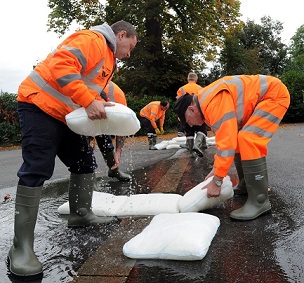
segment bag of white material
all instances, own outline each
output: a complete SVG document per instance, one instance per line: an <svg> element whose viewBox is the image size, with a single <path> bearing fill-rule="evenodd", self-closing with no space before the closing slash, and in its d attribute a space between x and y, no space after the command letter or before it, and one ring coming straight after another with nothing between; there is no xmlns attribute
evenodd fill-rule
<svg viewBox="0 0 304 283"><path fill-rule="evenodd" d="M130 195L123 204L122 204L117 212L117 216L152 216L163 213L179 213L178 201L183 197L179 194L167 193L152 193L148 194L138 194Z"/></svg>
<svg viewBox="0 0 304 283"><path fill-rule="evenodd" d="M227 176L223 179L223 183L221 187L221 192L219 197L215 197L207 198L207 189L202 189L205 185L211 181L213 177L211 177L196 186L190 190L180 199L178 204L180 212L196 212L205 210L213 207L225 201L230 198L232 198L234 194L231 181L229 176Z"/></svg>
<svg viewBox="0 0 304 283"><path fill-rule="evenodd" d="M166 148L169 143L169 141L160 141L162 142L158 143L154 146L157 150L161 150L166 149Z"/></svg>
<svg viewBox="0 0 304 283"><path fill-rule="evenodd" d="M93 191L92 204L92 211L98 216L115 216L119 217L136 216L152 216L163 213L179 213L178 201L183 197L179 194L163 193L137 194L128 196L124 195L115 196L115 195L107 193ZM59 214L70 214L69 206L69 202L62 204L58 209Z"/></svg>
<svg viewBox="0 0 304 283"><path fill-rule="evenodd" d="M103 134L112 135L125 136L134 135L140 128L140 123L134 111L128 107L122 104L111 102L115 105L106 107L105 106L105 110L107 117L106 119L102 119L92 120L88 118L85 108L82 107L77 109L66 115L65 119L69 128L76 133L81 135L90 136L95 136Z"/></svg>
<svg viewBox="0 0 304 283"><path fill-rule="evenodd" d="M144 230L124 244L123 249L124 255L130 258L137 259L156 259L179 260L200 260L204 258L215 235L220 224L218 217L212 215L201 213L181 213L177 214L160 214L154 217L148 226L144 228Z"/></svg>
<svg viewBox="0 0 304 283"><path fill-rule="evenodd" d="M108 193L93 191L92 204L92 212L98 216L116 216L121 206L125 203L128 198L126 195L116 196L112 194ZM69 206L69 202L65 202L65 203L61 205L58 209L58 213L61 214L68 214L70 213Z"/></svg>

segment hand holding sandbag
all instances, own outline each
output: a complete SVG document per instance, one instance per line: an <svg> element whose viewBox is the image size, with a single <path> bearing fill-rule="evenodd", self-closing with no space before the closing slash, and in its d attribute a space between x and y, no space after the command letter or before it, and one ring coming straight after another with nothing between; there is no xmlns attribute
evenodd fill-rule
<svg viewBox="0 0 304 283"><path fill-rule="evenodd" d="M160 134L163 135L164 133L164 131L163 127L160 127Z"/></svg>
<svg viewBox="0 0 304 283"><path fill-rule="evenodd" d="M212 197L208 198L207 193L207 189L203 189L212 179L214 177L210 177L190 190L180 199L178 204L180 212L184 213L185 212L197 212L206 210L211 208L219 204L232 197L233 197L234 193L232 188L232 184L228 175L223 179L223 183L221 187L221 192L219 197Z"/></svg>
<svg viewBox="0 0 304 283"><path fill-rule="evenodd" d="M157 128L156 127L155 132L158 136L159 135L161 134L160 130Z"/></svg>
<svg viewBox="0 0 304 283"><path fill-rule="evenodd" d="M124 105L117 103L111 102L114 106L105 107L106 119L101 119L91 120L88 116L86 109L82 107L77 109L66 115L66 121L69 128L76 133L81 135L90 136L96 136L104 134L111 135L121 136L125 136L134 135L140 128L140 123L136 116L135 112L131 109Z"/></svg>

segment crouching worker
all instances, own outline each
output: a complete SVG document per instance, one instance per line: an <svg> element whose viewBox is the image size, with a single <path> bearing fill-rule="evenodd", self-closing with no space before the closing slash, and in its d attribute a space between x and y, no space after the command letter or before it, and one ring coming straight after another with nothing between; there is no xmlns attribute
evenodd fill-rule
<svg viewBox="0 0 304 283"><path fill-rule="evenodd" d="M140 118L141 124L143 124L147 132L148 141L149 145L149 150L155 150L156 148L155 146L157 142L157 135L161 135L164 134L164 128L163 128L165 120L165 114L170 105L168 101L152 101L140 110ZM158 129L157 122L159 123L159 127Z"/></svg>
<svg viewBox="0 0 304 283"><path fill-rule="evenodd" d="M17 174L19 178L15 201L14 239L8 255L8 267L12 275L24 277L29 281L35 277L41 277L43 268L33 249L34 243L34 232L43 184L53 175L56 155L65 164L70 172L69 195L70 214L68 220L68 227L81 227L116 221L114 217L99 217L94 214L91 208L96 164L93 153L87 138L72 132L68 127L64 117L76 108L84 107L90 119L106 119L105 107L109 107L113 104L101 100L100 92L111 78L115 68L115 58L120 59L128 57L137 43L137 34L134 28L129 22L119 21L110 26L105 23L90 30L82 30L73 34L62 42L43 62L39 63L26 79L20 85L18 91L18 112L22 134L22 154L23 162Z"/></svg>
<svg viewBox="0 0 304 283"><path fill-rule="evenodd" d="M271 210L271 206L268 196L268 181L266 157L267 153L267 145L276 131L290 104L290 95L285 85L278 78L262 75L240 75L236 76L227 76L220 79L207 86L196 96L185 95L178 100L175 109L181 121L187 122L191 126L207 123L215 134L215 138L217 151L214 157L213 168L205 179L213 176L213 180L206 185L208 197L216 197L220 195L223 178L227 175L234 159L239 179L239 184L247 190L248 196L246 203L240 208L231 212L230 217L239 220L251 220Z"/></svg>

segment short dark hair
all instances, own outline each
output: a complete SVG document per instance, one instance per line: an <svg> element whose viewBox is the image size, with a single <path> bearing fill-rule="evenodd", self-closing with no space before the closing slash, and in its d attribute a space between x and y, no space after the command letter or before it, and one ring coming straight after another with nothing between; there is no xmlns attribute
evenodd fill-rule
<svg viewBox="0 0 304 283"><path fill-rule="evenodd" d="M125 32L126 30L126 35L127 37L131 37L136 36L138 39L138 36L137 31L136 31L134 26L130 23L122 20L121 21L115 22L115 23L111 25L111 27L115 35L116 35L120 32L124 30Z"/></svg>
<svg viewBox="0 0 304 283"><path fill-rule="evenodd" d="M160 104L161 106L166 107L168 105L168 101L161 101Z"/></svg>

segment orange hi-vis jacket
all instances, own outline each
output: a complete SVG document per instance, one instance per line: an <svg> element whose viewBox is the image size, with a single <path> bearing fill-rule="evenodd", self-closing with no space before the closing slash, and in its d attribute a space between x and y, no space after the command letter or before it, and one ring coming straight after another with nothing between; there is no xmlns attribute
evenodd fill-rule
<svg viewBox="0 0 304 283"><path fill-rule="evenodd" d="M80 107L87 107L94 99L102 100L100 96L101 91L111 79L116 66L116 61L114 55L116 48L116 38L114 33L110 26L105 23L102 25L94 27L90 30L84 30L76 32L63 41L56 49L48 55L46 59L37 65L27 78L23 81L19 87L17 100L20 102L25 102L34 104L51 116L65 123L65 116L72 111Z"/></svg>
<svg viewBox="0 0 304 283"><path fill-rule="evenodd" d="M185 85L179 88L177 92L177 98L182 96L186 94L187 93L195 95L199 94L198 93L202 88L202 87L194 82L190 82Z"/></svg>
<svg viewBox="0 0 304 283"><path fill-rule="evenodd" d="M227 76L212 83L199 92L198 97L199 104L206 123L209 125L215 134L217 152L214 157L214 161L215 175L222 177L226 176L234 158L235 153L239 151L242 160L251 160L260 158L267 155L267 145L273 135L277 129L290 104L290 95L285 85L278 79L274 77L262 75L240 75L238 76Z"/></svg>
<svg viewBox="0 0 304 283"><path fill-rule="evenodd" d="M118 85L111 81L111 82L108 83L104 90L105 94L106 93L108 100L108 101L113 102L119 103L124 105L127 106L127 103L125 95L121 88Z"/></svg>
<svg viewBox="0 0 304 283"><path fill-rule="evenodd" d="M160 101L153 101L140 110L140 116L143 117L147 118L150 121L153 128L156 129L157 127L156 121L159 120L159 126L162 127L163 127L165 119L165 115L166 109L164 112L161 108Z"/></svg>

